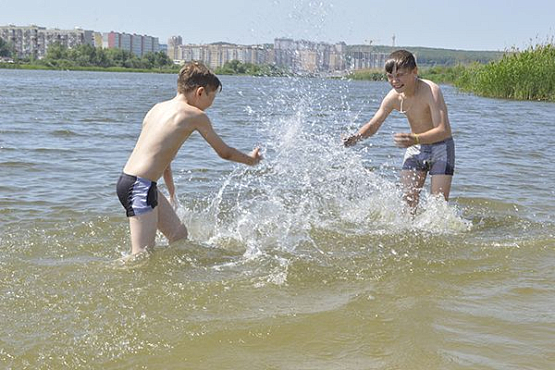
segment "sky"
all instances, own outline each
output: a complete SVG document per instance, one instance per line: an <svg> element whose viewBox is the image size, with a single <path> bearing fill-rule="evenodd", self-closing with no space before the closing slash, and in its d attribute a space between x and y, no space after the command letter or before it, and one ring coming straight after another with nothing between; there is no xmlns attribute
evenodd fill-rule
<svg viewBox="0 0 555 370"><path fill-rule="evenodd" d="M0 26L12 24L19 26L36 25L50 28L71 29L75 27L102 32L114 31L140 34L158 37L160 43L165 44L170 36L180 35L185 43L211 43L220 41L241 44L273 43L274 38L284 37L332 43L344 41L348 44L392 45L395 35L395 46L414 46L467 50L505 50L514 47L523 48L552 40L555 33L555 1L551 0L464 0L439 1L429 0L412 1L336 0L172 0L159 1L137 0L133 1L109 0L70 1L66 0L0 0Z"/></svg>

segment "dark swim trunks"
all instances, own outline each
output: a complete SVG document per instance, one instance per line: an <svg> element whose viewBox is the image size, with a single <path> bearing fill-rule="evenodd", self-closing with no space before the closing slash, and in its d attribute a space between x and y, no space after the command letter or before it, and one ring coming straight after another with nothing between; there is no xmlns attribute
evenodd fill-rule
<svg viewBox="0 0 555 370"><path fill-rule="evenodd" d="M412 170L428 172L431 175L453 175L455 166L455 146L453 138L450 138L443 141L432 144L425 144L415 145L408 148L405 155L402 168L404 170Z"/></svg>
<svg viewBox="0 0 555 370"><path fill-rule="evenodd" d="M126 210L127 217L137 216L152 211L157 206L158 202L157 186L156 182L151 181L147 179L122 173L117 184L117 194L121 203Z"/></svg>

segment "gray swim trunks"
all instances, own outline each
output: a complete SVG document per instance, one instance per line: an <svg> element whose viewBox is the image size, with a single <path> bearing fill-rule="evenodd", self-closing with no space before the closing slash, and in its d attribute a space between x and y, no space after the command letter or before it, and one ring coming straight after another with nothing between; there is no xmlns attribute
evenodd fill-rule
<svg viewBox="0 0 555 370"><path fill-rule="evenodd" d="M404 159L402 169L429 172L430 175L453 175L455 166L455 146L453 138L450 138L443 141L432 144L425 144L415 145L407 148Z"/></svg>
<svg viewBox="0 0 555 370"><path fill-rule="evenodd" d="M117 194L121 203L126 210L127 217L137 216L152 211L157 206L158 202L157 186L156 182L151 181L147 179L122 173L117 184Z"/></svg>

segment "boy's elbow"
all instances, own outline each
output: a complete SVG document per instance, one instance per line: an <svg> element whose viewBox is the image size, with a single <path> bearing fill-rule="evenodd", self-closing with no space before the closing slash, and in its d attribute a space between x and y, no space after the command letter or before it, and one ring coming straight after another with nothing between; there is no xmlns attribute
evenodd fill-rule
<svg viewBox="0 0 555 370"><path fill-rule="evenodd" d="M230 160L232 157L233 153L232 149L228 147L229 148L226 148L217 152L217 153L219 156L221 158L225 160Z"/></svg>

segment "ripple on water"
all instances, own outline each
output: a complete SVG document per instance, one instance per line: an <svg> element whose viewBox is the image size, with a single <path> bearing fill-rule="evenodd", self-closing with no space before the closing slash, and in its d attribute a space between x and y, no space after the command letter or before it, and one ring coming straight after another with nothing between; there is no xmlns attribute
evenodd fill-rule
<svg viewBox="0 0 555 370"><path fill-rule="evenodd" d="M45 82L32 85L46 105L53 85L68 89L43 116L32 106L26 111L10 111L14 121L0 131L5 182L0 182L0 312L2 316L0 362L12 368L146 367L151 368L264 368L268 367L333 369L493 367L550 368L553 356L553 239L555 228L552 217L536 218L536 211L553 212L538 186L529 186L523 198L515 196L516 183L524 186L532 179L550 184L554 172L547 161L537 161L537 152L550 144L549 125L536 125L533 131L518 131L524 121L511 116L523 106L505 102L500 110L488 109L500 102L454 93L451 87L444 87L457 142L458 171L454 181L454 199L448 204L422 192L422 208L413 216L406 212L397 179L402 153L393 148L390 132L406 129L406 123L394 114L377 136L349 150L341 147L340 134L356 127L371 115L389 86L362 82L223 77L225 102L209 112L217 129L232 146L246 150L261 141L266 159L258 168L246 168L221 161L198 136L190 138L173 164L181 207L179 214L189 227L190 239L171 246L160 236L153 253L134 265L113 266L130 252L128 223L114 193L115 182L138 134L141 115L153 101L171 96L173 89L150 89L170 83L163 76L36 72ZM85 88L74 92L70 86L82 86L88 80L101 90L91 105ZM129 99L130 81L144 87L136 99ZM529 165L513 152L532 153ZM103 106L121 106L108 113L98 113ZM76 111L72 99L80 100L85 109ZM522 138L533 133L544 141ZM546 116L555 114L546 104Z"/></svg>

